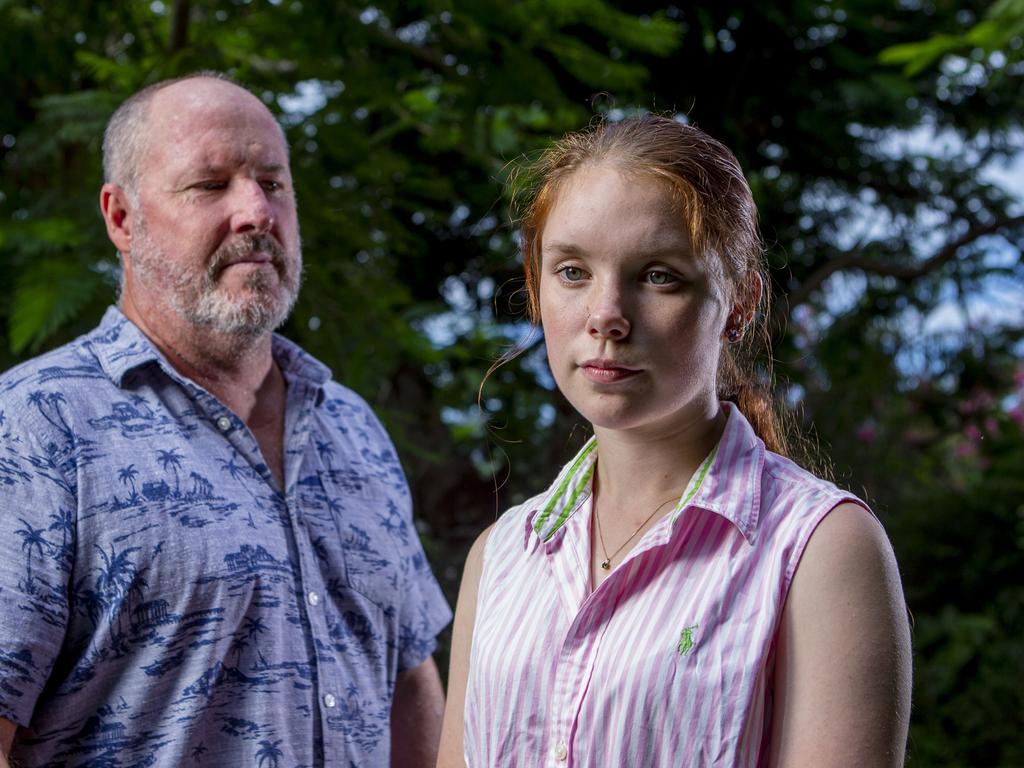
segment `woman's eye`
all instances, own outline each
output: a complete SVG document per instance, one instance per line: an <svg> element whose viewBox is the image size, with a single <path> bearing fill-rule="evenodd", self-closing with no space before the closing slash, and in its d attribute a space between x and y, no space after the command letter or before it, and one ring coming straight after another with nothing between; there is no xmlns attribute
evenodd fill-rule
<svg viewBox="0 0 1024 768"><path fill-rule="evenodd" d="M559 272L562 278L568 282L576 282L582 280L584 277L584 273L582 269L572 266L565 266L560 269Z"/></svg>
<svg viewBox="0 0 1024 768"><path fill-rule="evenodd" d="M668 272L660 270L652 270L646 274L647 281L651 284L656 285L668 285L678 281L675 276Z"/></svg>

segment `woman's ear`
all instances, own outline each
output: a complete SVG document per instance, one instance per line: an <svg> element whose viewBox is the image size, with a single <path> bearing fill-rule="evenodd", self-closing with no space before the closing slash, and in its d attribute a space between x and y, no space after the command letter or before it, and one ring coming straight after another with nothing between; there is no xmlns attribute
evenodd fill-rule
<svg viewBox="0 0 1024 768"><path fill-rule="evenodd" d="M742 315L744 328L750 325L754 320L757 310L761 305L762 296L765 289L764 280L760 272L754 272L748 287L748 293Z"/></svg>
<svg viewBox="0 0 1024 768"><path fill-rule="evenodd" d="M733 305L726 321L726 335L729 341L734 343L744 336L747 329L753 322L762 297L764 286L763 278L759 273L755 272L748 281L737 289Z"/></svg>

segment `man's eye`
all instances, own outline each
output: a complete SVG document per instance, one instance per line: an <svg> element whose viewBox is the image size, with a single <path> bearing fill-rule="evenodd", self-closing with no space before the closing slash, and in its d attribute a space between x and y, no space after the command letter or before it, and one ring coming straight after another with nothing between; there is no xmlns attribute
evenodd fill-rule
<svg viewBox="0 0 1024 768"><path fill-rule="evenodd" d="M652 270L645 274L648 282L653 285L668 285L678 281L675 276L668 272L660 270Z"/></svg>
<svg viewBox="0 0 1024 768"><path fill-rule="evenodd" d="M194 188L204 191L214 191L224 189L226 185L223 181L203 181L196 184Z"/></svg>
<svg viewBox="0 0 1024 768"><path fill-rule="evenodd" d="M283 185L279 181L273 180L266 180L261 182L261 185L264 190L270 192L275 192L283 189Z"/></svg>

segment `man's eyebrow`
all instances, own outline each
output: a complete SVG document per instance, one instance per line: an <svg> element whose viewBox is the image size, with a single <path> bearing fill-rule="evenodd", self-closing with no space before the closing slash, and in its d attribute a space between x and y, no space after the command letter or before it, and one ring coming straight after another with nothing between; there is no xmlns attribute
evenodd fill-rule
<svg viewBox="0 0 1024 768"><path fill-rule="evenodd" d="M206 164L196 169L195 173L217 175L232 172L236 166L232 164ZM272 174L284 172L286 168L285 164L275 163L258 164L256 167L257 172L264 174Z"/></svg>

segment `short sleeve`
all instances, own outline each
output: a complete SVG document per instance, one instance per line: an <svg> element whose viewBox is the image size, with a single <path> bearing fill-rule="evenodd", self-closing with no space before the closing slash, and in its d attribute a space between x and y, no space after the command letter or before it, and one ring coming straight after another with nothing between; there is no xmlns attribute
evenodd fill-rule
<svg viewBox="0 0 1024 768"><path fill-rule="evenodd" d="M74 450L73 440L61 440L40 425L19 424L13 414L16 396L8 395L0 399L0 716L26 727L62 644L68 619L69 576L72 568L77 507L72 485L66 477L66 461Z"/></svg>
<svg viewBox="0 0 1024 768"><path fill-rule="evenodd" d="M452 612L431 569L414 523L405 477L392 442L372 411L366 405L368 422L374 441L383 447L377 457L386 466L388 473L400 481L405 491L399 514L401 523L391 528L391 535L399 553L400 567L404 583L398 607L399 630L398 635L398 672L416 667L434 653L437 635L452 620Z"/></svg>

